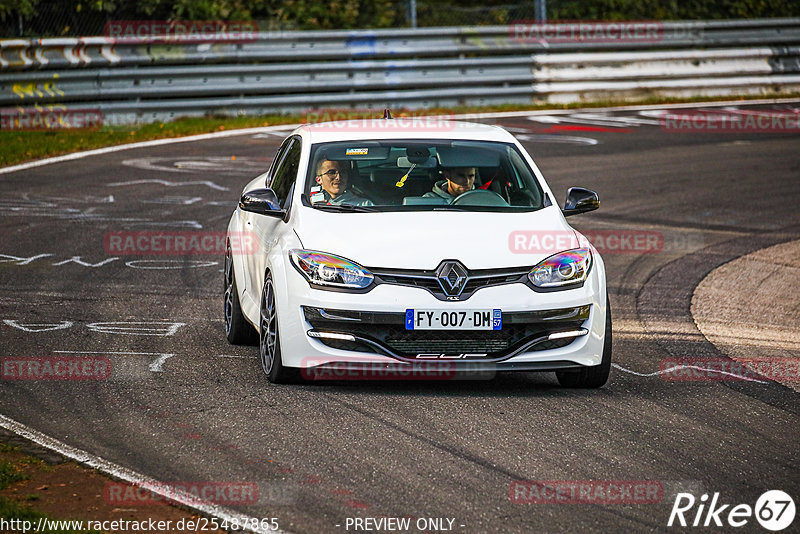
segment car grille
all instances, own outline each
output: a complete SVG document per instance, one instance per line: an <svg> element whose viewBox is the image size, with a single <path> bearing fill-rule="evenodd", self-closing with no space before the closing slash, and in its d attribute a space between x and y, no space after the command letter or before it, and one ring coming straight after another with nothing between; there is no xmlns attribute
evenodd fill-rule
<svg viewBox="0 0 800 534"><path fill-rule="evenodd" d="M470 278L465 286L464 292L470 294L481 288L508 284L518 282L522 276L526 275L528 271L521 272L512 272L511 274L491 276Z"/></svg>
<svg viewBox="0 0 800 534"><path fill-rule="evenodd" d="M433 276L419 276L407 275L396 273L373 273L380 277L381 281L388 284L410 286L423 288L433 293L436 292L441 292L441 288L437 279Z"/></svg>
<svg viewBox="0 0 800 534"><path fill-rule="evenodd" d="M367 268L375 277L376 283L382 283L423 288L440 300L448 300L447 296L441 286L435 271L425 270L390 270ZM467 280L463 290L460 295L460 300L466 300L476 291L483 288L514 283L526 283L526 276L530 270L529 266L524 268L472 270L467 272Z"/></svg>
<svg viewBox="0 0 800 534"><path fill-rule="evenodd" d="M502 358L534 339L543 337L552 333L580 328L589 316L589 306L537 312L504 313L502 330L405 330L405 313L383 313L355 312L304 307L305 318L315 330L351 334L370 341L385 349L387 353L410 359L416 359L419 354L437 353L451 355L468 354L485 354L487 359ZM316 338L330 347L357 352L377 352L376 347L368 343L338 339ZM549 350L569 345L575 338L546 340L531 347L525 351Z"/></svg>
<svg viewBox="0 0 800 534"><path fill-rule="evenodd" d="M384 342L394 350L407 357L412 357L420 353L486 353L491 357L500 356L529 338L544 335L548 332L538 329L515 327L498 331L415 331L405 330L403 325L402 330L396 329L388 334ZM547 343L564 346L572 341L572 339L562 339ZM531 350L546 350L536 346Z"/></svg>

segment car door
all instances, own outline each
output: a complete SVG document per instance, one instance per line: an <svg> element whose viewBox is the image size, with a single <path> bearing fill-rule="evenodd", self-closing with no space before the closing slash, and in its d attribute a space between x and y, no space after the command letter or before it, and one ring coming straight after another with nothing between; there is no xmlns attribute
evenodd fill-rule
<svg viewBox="0 0 800 534"><path fill-rule="evenodd" d="M244 255L241 262L233 262L240 264L242 272L236 272L237 278L244 293L245 298L249 298L256 299L259 294L260 288L257 290L253 283L252 269L254 264L251 257L254 254L247 250ZM282 159L292 141L291 136L283 141L268 169L265 173L257 177L250 187L255 188L267 187L271 176ZM238 210L240 222L239 227L245 236L254 231L253 226L255 218L259 216L251 212L242 210ZM258 181L263 177L264 182Z"/></svg>
<svg viewBox="0 0 800 534"><path fill-rule="evenodd" d="M248 286L252 298L259 302L267 260L270 251L277 243L280 231L285 228L286 219L256 214L251 214L244 230L254 232L259 248L256 252L247 256ZM283 208L288 210L291 206L291 193L298 174L302 148L300 137L291 137L285 142L267 179L266 185L274 191Z"/></svg>

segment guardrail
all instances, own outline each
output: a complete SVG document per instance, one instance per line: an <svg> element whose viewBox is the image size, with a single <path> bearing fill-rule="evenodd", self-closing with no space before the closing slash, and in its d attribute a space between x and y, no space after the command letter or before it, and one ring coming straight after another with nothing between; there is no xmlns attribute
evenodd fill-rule
<svg viewBox="0 0 800 534"><path fill-rule="evenodd" d="M100 110L106 123L152 122L208 114L260 114L328 107L401 106L410 108L511 103L569 102L587 99L653 95L720 95L800 90L800 18L754 20L650 23L656 29L645 39L595 41L546 38L524 26L260 33L247 40L228 40L167 42L161 39L91 37L62 39L0 40L0 106ZM555 30L569 26L556 23Z"/></svg>

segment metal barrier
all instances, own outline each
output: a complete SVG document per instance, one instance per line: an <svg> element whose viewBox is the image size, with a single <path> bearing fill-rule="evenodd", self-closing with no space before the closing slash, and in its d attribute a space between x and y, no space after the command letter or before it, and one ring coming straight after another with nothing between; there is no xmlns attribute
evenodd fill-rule
<svg viewBox="0 0 800 534"><path fill-rule="evenodd" d="M252 39L168 42L155 38L121 38L17 39L0 41L0 107L54 106L60 109L96 109L103 113L105 122L122 124L171 120L179 116L261 114L330 107L399 106L410 108L516 103L573 102L585 99L688 95L763 94L800 90L800 18L784 19L651 23L643 39L575 40L542 37L541 28L521 26L264 33L254 34ZM556 31L570 25L549 25Z"/></svg>

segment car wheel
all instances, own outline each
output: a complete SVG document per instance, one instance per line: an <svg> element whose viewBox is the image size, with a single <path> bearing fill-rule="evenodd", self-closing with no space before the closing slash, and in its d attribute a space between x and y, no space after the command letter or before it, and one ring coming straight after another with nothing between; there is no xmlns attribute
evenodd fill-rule
<svg viewBox="0 0 800 534"><path fill-rule="evenodd" d="M232 255L230 247L228 246L226 252L224 267L224 313L226 337L231 344L255 344L258 340L256 330L248 323L243 314L240 305L233 267Z"/></svg>
<svg viewBox="0 0 800 534"><path fill-rule="evenodd" d="M586 367L577 372L573 371L564 371L556 372L557 379L562 386L573 388L598 388L604 385L607 381L609 377L611 367L612 349L612 320L610 304L607 296L607 307L603 351L601 362L599 365Z"/></svg>
<svg viewBox="0 0 800 534"><path fill-rule="evenodd" d="M291 383L297 381L299 374L297 369L285 367L282 362L281 349L274 284L270 273L265 276L264 288L262 294L260 316L260 334L259 349L262 368L269 381L273 383Z"/></svg>

